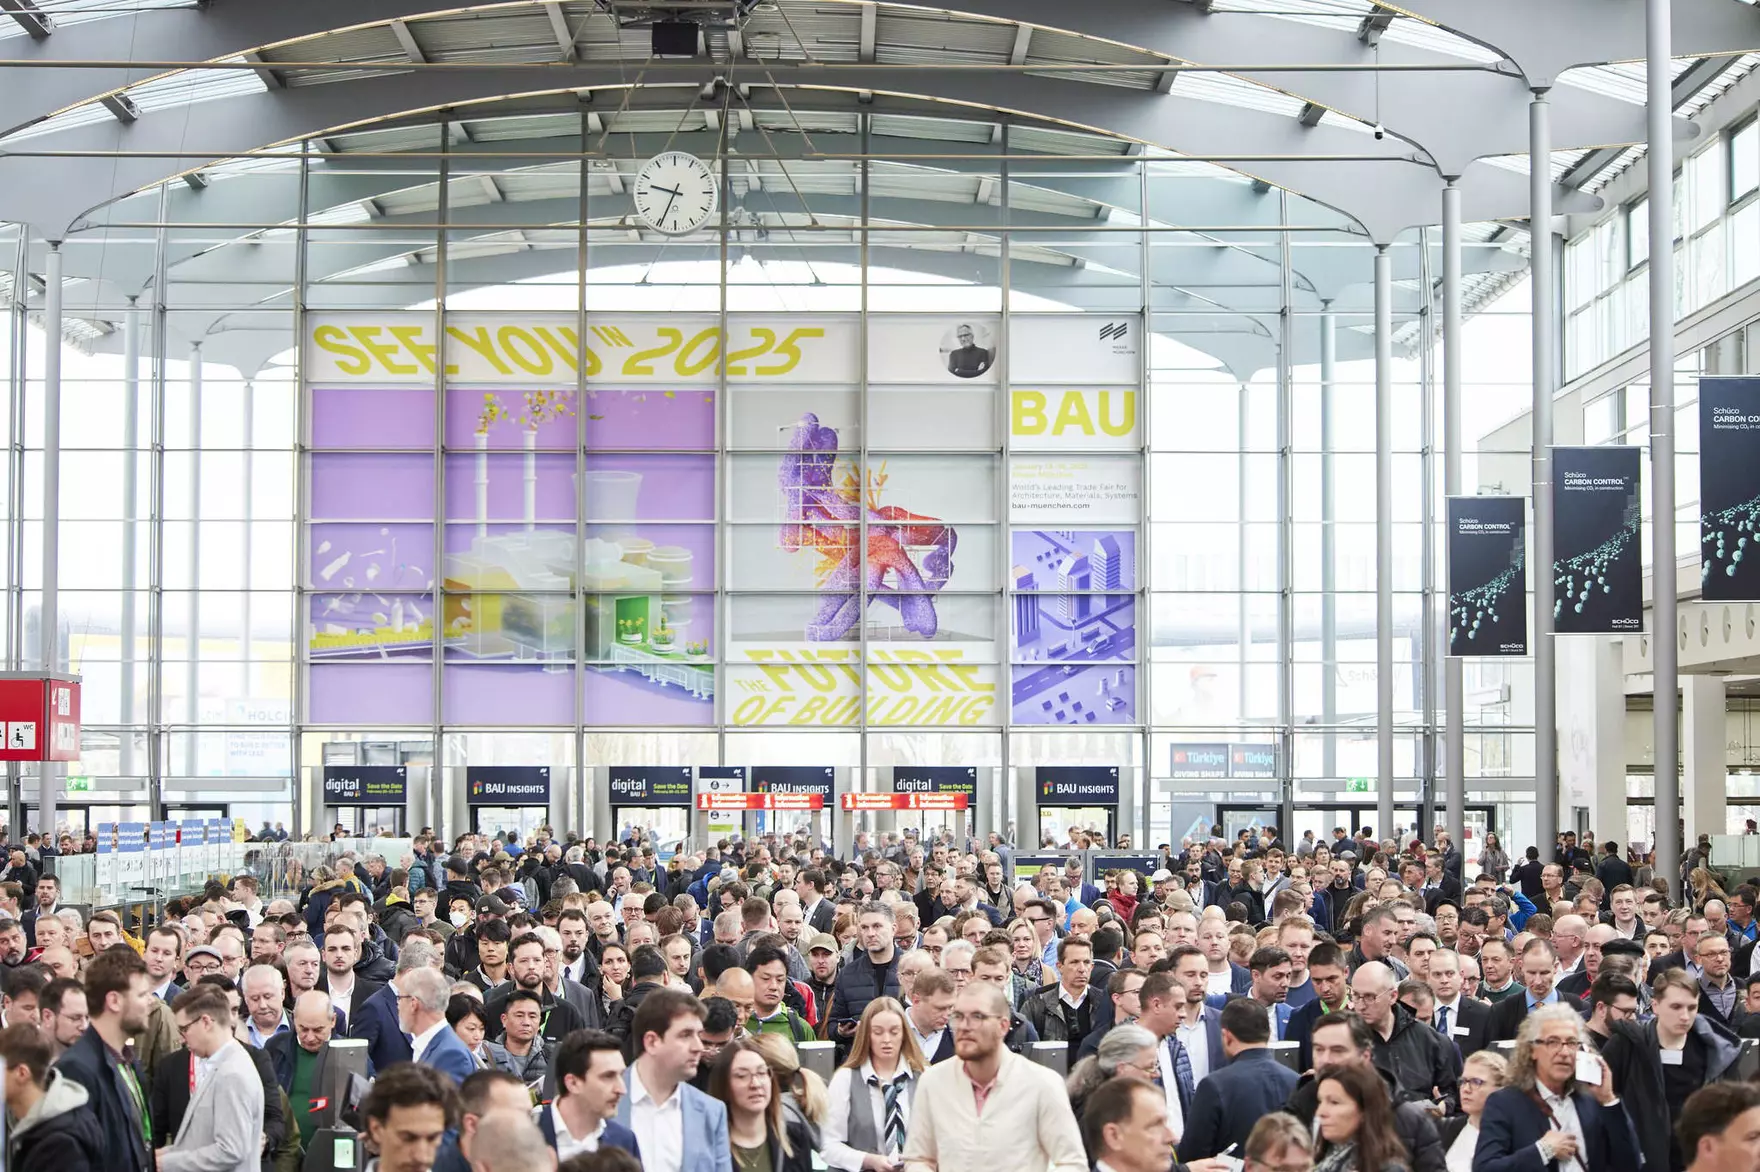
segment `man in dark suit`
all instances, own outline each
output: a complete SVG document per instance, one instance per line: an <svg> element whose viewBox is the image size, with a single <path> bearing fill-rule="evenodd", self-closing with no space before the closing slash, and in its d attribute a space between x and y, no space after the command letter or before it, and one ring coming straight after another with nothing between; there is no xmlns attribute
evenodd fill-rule
<svg viewBox="0 0 1760 1172"><path fill-rule="evenodd" d="M1587 1044L1587 1032L1580 1018L1570 1006L1548 1006L1539 1009L1524 1026L1511 1066L1516 1070L1533 1069L1533 1085L1509 1085L1490 1095L1481 1118L1479 1139L1473 1161L1473 1172L1540 1172L1572 1160L1586 1172L1618 1172L1639 1167L1640 1157L1630 1127L1616 1097L1610 1068L1598 1057L1602 1079L1590 1090L1576 1090L1575 1075L1579 1052Z"/></svg>
<svg viewBox="0 0 1760 1172"><path fill-rule="evenodd" d="M1308 961L1309 977L1316 995L1315 999L1295 1010L1285 1031L1284 1040L1297 1042L1299 1050L1299 1067L1303 1070L1313 1069L1312 1032L1315 1025L1327 1014L1341 1011L1349 1005L1349 967L1343 951L1336 943L1320 942L1310 950Z"/></svg>
<svg viewBox="0 0 1760 1172"><path fill-rule="evenodd" d="M1221 1012L1220 1026L1222 1047L1231 1061L1198 1084L1180 1144L1180 1156L1185 1161L1213 1156L1234 1144L1244 1152L1247 1136L1261 1117L1279 1110L1297 1084L1297 1075L1276 1062L1268 1046L1270 1038L1269 1022L1264 1008L1252 998L1235 998Z"/></svg>
<svg viewBox="0 0 1760 1172"><path fill-rule="evenodd" d="M87 1030L56 1062L56 1069L88 1092L88 1109L95 1113L114 1172L151 1172L154 1162L147 1140L149 1123L144 1078L135 1064L123 1055L130 1038L141 1036L146 1029L152 1000L151 978L143 960L126 946L106 950L91 960L84 977L91 1020Z"/></svg>
<svg viewBox="0 0 1760 1172"><path fill-rule="evenodd" d="M1610 906L1611 893L1619 886L1635 886L1635 876L1632 868L1619 854L1619 844L1617 840L1610 838L1603 843L1603 854L1595 869L1596 878L1603 883L1605 891L1602 900L1602 907L1605 912Z"/></svg>
<svg viewBox="0 0 1760 1172"><path fill-rule="evenodd" d="M1566 1004L1582 1017L1584 1008L1581 1001L1557 990L1554 985L1558 957L1550 944L1542 940L1532 940L1523 948L1517 975L1523 987L1522 993L1507 997L1493 1006L1489 1022L1490 1040L1495 1041L1515 1040L1523 1020L1539 1007L1556 1003Z"/></svg>
<svg viewBox="0 0 1760 1172"><path fill-rule="evenodd" d="M1426 860L1424 881L1421 890L1426 902L1426 912L1434 917L1436 908L1443 902L1460 903L1464 894L1462 884L1459 878L1444 868L1442 856L1433 853Z"/></svg>
<svg viewBox="0 0 1760 1172"><path fill-rule="evenodd" d="M476 1059L447 1023L445 1013L450 996L450 984L442 973L432 968L421 967L398 977L400 1021L403 1031L413 1039L411 1047L416 1063L433 1068L459 1085L477 1069Z"/></svg>
<svg viewBox="0 0 1760 1172"><path fill-rule="evenodd" d="M361 956L358 935L346 925L338 924L326 933L322 953L324 968L315 987L329 994L334 1007L343 1014L345 1027L352 1032L355 1015L383 986L383 982L370 980L360 976L356 968Z"/></svg>
<svg viewBox="0 0 1760 1172"><path fill-rule="evenodd" d="M831 933L836 914L834 904L824 896L828 882L825 872L818 868L806 868L796 876L795 889L800 898L806 923L813 933Z"/></svg>
<svg viewBox="0 0 1760 1172"><path fill-rule="evenodd" d="M557 1076L559 1094L536 1114L539 1129L558 1154L577 1148L586 1137L598 1134L600 1147L616 1147L642 1159L634 1132L613 1118L623 1095L623 1075L626 1065L618 1040L602 1030L586 1029L571 1033L558 1049L551 1071Z"/></svg>
<svg viewBox="0 0 1760 1172"><path fill-rule="evenodd" d="M300 1083L301 1065L308 1065L301 1088L304 1092L323 1086L328 1044L333 1038L342 1036L335 1026L335 1016L327 995L313 990L301 995L292 1012L292 1029L280 1032L269 1039L262 1048L273 1069L275 1081L287 1095L291 1110L288 1126L290 1132L297 1128L303 1144L307 1144L316 1126L311 1114L311 1094L295 1094L296 1083ZM371 1079L376 1069L369 1060L366 1076Z"/></svg>
<svg viewBox="0 0 1760 1172"><path fill-rule="evenodd" d="M1487 1003L1465 996L1462 988L1459 955L1451 949L1439 949L1432 956L1430 962L1430 983L1435 1002L1433 1021L1438 1032L1454 1043L1462 1061L1489 1045L1491 1006Z"/></svg>
<svg viewBox="0 0 1760 1172"><path fill-rule="evenodd" d="M1616 928L1609 924L1595 924L1584 933L1584 948L1580 965L1557 981L1557 987L1560 992L1585 1001L1589 990L1599 973L1605 949L1617 936Z"/></svg>
<svg viewBox="0 0 1760 1172"><path fill-rule="evenodd" d="M44 916L54 916L59 908L59 882L54 874L45 874L38 879L32 906L20 918L28 943L33 948L37 946L35 931L37 920Z"/></svg>

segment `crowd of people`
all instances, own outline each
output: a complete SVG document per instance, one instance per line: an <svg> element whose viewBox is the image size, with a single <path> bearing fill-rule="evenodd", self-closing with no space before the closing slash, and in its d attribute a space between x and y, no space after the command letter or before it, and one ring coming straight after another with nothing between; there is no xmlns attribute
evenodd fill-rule
<svg viewBox="0 0 1760 1172"><path fill-rule="evenodd" d="M1470 863L1444 831L1399 843L1341 829L1287 846L1271 828L1224 837L1169 845L1154 872L1091 871L1083 855L1029 870L1006 841L861 834L843 859L801 836L728 841L662 860L648 836L442 839L425 830L395 862L343 850L282 893L251 873L219 878L153 916L65 907L50 855L0 887L0 1043L9 1172L299 1172L320 1123L325 1053L338 1037L363 1041L372 1081L357 1120L377 1172L809 1172L1079 1172L1760 1172L1760 1094L1745 1040L1760 1037L1755 887L1724 883L1698 860L1679 899L1637 859L1566 833L1548 850L1507 854L1488 837ZM835 1074L813 1071L828 1048Z"/></svg>

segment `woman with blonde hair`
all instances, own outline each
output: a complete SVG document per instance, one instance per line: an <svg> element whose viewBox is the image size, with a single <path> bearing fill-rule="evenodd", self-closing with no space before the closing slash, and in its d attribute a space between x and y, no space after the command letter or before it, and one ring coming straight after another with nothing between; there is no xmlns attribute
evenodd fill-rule
<svg viewBox="0 0 1760 1172"><path fill-rule="evenodd" d="M1033 927L1025 918L1017 918L1009 924L1007 929L1011 940L1012 966L1015 973L1037 986L1044 984L1042 950Z"/></svg>
<svg viewBox="0 0 1760 1172"><path fill-rule="evenodd" d="M1494 1051L1482 1050L1467 1057L1458 1084L1462 1113L1445 1120L1438 1124L1442 1146L1446 1151L1447 1172L1471 1172L1485 1103L1494 1092L1505 1084L1509 1070L1508 1058Z"/></svg>
<svg viewBox="0 0 1760 1172"><path fill-rule="evenodd" d="M814 1129L817 1148L817 1130L826 1117L828 1106L826 1085L816 1073L802 1066L795 1044L783 1035L763 1034L752 1039L767 1060L784 1096L784 1109Z"/></svg>
<svg viewBox="0 0 1760 1172"><path fill-rule="evenodd" d="M1717 878L1705 867L1696 867L1689 873L1689 882L1691 889L1691 904L1702 911L1705 904L1710 899L1726 900L1727 896Z"/></svg>
<svg viewBox="0 0 1760 1172"><path fill-rule="evenodd" d="M903 1152L917 1080L927 1064L909 1028L904 1006L895 998L883 997L871 1001L860 1018L847 1061L835 1072L828 1089L828 1110L822 1126L820 1151L828 1166L841 1172L891 1172Z"/></svg>

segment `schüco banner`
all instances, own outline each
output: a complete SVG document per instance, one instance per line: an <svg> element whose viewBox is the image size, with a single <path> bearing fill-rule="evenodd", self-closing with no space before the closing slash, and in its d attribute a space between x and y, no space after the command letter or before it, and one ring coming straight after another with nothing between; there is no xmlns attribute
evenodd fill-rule
<svg viewBox="0 0 1760 1172"><path fill-rule="evenodd" d="M1594 634L1642 631L1643 625L1640 549L1640 448L1627 446L1608 447L1557 447L1553 451L1554 555L1554 630L1560 634Z"/></svg>
<svg viewBox="0 0 1760 1172"><path fill-rule="evenodd" d="M1713 377L1700 379L1699 401L1700 423L1701 590L1704 601L1727 602L1760 601L1760 558L1755 557L1760 543L1760 379L1745 377Z"/></svg>
<svg viewBox="0 0 1760 1172"><path fill-rule="evenodd" d="M1525 497L1488 496L1447 498L1448 529L1449 635L1448 656L1475 657L1527 654L1527 581L1525 567Z"/></svg>
<svg viewBox="0 0 1760 1172"><path fill-rule="evenodd" d="M851 385L861 383L861 318L851 315L730 315L725 325L715 315L591 314L584 332L572 313L461 313L449 315L441 338L430 313L316 313L306 317L303 376L308 385L431 385L439 372L456 384L487 385L573 383L579 371L597 385L712 385L720 380L723 364L731 382ZM1058 390L1026 392L1015 408L1024 438L1048 443L1065 434L1095 434L1123 445L1126 431L1135 429L1139 319L1082 315L1022 316L1014 318L1013 378L1047 386L1118 387L1108 395L1084 389L1073 398ZM1003 363L1001 324L997 316L870 315L867 380L871 385L995 386Z"/></svg>

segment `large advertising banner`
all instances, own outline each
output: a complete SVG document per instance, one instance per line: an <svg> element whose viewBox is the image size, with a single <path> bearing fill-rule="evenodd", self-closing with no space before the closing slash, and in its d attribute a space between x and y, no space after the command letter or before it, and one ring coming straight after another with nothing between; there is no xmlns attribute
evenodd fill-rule
<svg viewBox="0 0 1760 1172"><path fill-rule="evenodd" d="M1561 447L1553 449L1553 493L1555 534L1554 587L1554 630L1560 634L1599 634L1642 630L1642 588L1640 554L1640 449L1621 447Z"/></svg>
<svg viewBox="0 0 1760 1172"><path fill-rule="evenodd" d="M1702 596L1707 602L1760 601L1760 572L1755 569L1754 546L1760 539L1760 422L1760 378L1710 377L1699 380L1699 403Z"/></svg>
<svg viewBox="0 0 1760 1172"><path fill-rule="evenodd" d="M1522 656L1527 654L1527 583L1525 569L1525 498L1500 496L1448 497L1447 504L1448 527L1449 638L1448 656Z"/></svg>
<svg viewBox="0 0 1760 1172"><path fill-rule="evenodd" d="M716 718L751 726L995 726L1011 719L1050 724L1137 723L1134 592L1142 479L1141 318L1042 314L1016 320L1009 343L999 315L901 315L852 316L594 314L583 332L574 313L457 313L438 331L429 312L308 314L303 349L306 414L307 719L317 723L427 724L433 719L435 656L444 659L440 719L459 725L703 726ZM1012 609L1008 644L996 598L998 566L1041 566L1042 584L1006 588L1035 596ZM1009 426L1016 455L1004 467L999 427ZM1074 565L1061 577L1050 559L1058 542ZM1007 673L1011 708L996 703Z"/></svg>

